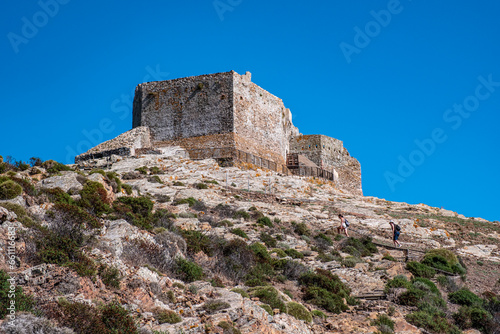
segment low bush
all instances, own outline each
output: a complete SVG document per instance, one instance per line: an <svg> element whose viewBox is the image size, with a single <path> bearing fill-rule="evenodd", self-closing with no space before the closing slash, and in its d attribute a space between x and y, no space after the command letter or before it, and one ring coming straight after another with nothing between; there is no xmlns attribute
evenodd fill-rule
<svg viewBox="0 0 500 334"><path fill-rule="evenodd" d="M352 237L348 237L342 244L342 251L356 257L362 257L369 256L373 254L378 252L377 248L373 243L371 237L364 237L359 239Z"/></svg>
<svg viewBox="0 0 500 334"><path fill-rule="evenodd" d="M457 313L453 314L453 318L458 326L462 329L467 329L474 328L487 333L486 329L488 325L492 320L492 315L487 311L481 307L461 306Z"/></svg>
<svg viewBox="0 0 500 334"><path fill-rule="evenodd" d="M100 265L98 273L102 280L105 285L112 288L119 289L120 287L120 279L121 279L119 270L118 269L113 267L109 267L105 265Z"/></svg>
<svg viewBox="0 0 500 334"><path fill-rule="evenodd" d="M60 300L59 304L61 312L57 314L58 319L63 325L73 329L77 333L85 334L89 333L112 334L120 333L121 334L138 334L137 328L133 319L123 307L118 302L113 302L97 307L98 308L82 303L71 303L64 300Z"/></svg>
<svg viewBox="0 0 500 334"><path fill-rule="evenodd" d="M175 311L169 310L159 310L155 312L155 316L159 323L160 324L166 323L173 324L181 322L182 320L181 316L178 315Z"/></svg>
<svg viewBox="0 0 500 334"><path fill-rule="evenodd" d="M203 183L199 183L195 184L195 186L196 188L201 190L204 189L208 189L208 188L207 184Z"/></svg>
<svg viewBox="0 0 500 334"><path fill-rule="evenodd" d="M53 174L53 173L57 173L63 171L71 171L73 170L69 167L61 163L57 162L53 160L47 160L41 164L41 167L45 168L47 172Z"/></svg>
<svg viewBox="0 0 500 334"><path fill-rule="evenodd" d="M113 213L119 217L126 220L130 223L138 227L148 230L152 229L153 226L152 221L152 217L151 213L153 208L153 202L149 198L143 197L130 197L124 196L117 199L113 204Z"/></svg>
<svg viewBox="0 0 500 334"><path fill-rule="evenodd" d="M245 220L249 220L250 218L250 214L247 212L243 210L239 210L234 213L233 218L236 219L243 218Z"/></svg>
<svg viewBox="0 0 500 334"><path fill-rule="evenodd" d="M130 196L131 194L132 196L133 190L133 189L131 185L126 184L122 184L122 188L125 190L126 194Z"/></svg>
<svg viewBox="0 0 500 334"><path fill-rule="evenodd" d="M239 282L243 280L247 276L251 269L256 263L257 259L254 253L246 243L246 242L240 239L233 239L222 246L222 256L218 256L218 268L225 276Z"/></svg>
<svg viewBox="0 0 500 334"><path fill-rule="evenodd" d="M424 264L415 261L411 261L407 263L406 268L408 270L417 277L432 278L435 276L436 272L434 269Z"/></svg>
<svg viewBox="0 0 500 334"><path fill-rule="evenodd" d="M43 189L43 192L48 198L52 203L75 204L77 204L75 202L68 193L64 192L61 188L57 187L58 188L47 189Z"/></svg>
<svg viewBox="0 0 500 334"><path fill-rule="evenodd" d="M236 229L232 229L231 232L232 233L241 237L245 239L248 239L248 236L242 229L238 228L234 228Z"/></svg>
<svg viewBox="0 0 500 334"><path fill-rule="evenodd" d="M340 313L348 309L347 305L344 303L343 299L350 299L350 290L339 278L339 277L326 270L316 269L316 272L308 272L299 277L299 284L303 286L304 294L304 299L310 303L324 308L329 311L335 313Z"/></svg>
<svg viewBox="0 0 500 334"><path fill-rule="evenodd" d="M387 282L384 290L387 294L391 288L402 288L409 289L411 286L411 284L405 276L401 275L397 275L392 279Z"/></svg>
<svg viewBox="0 0 500 334"><path fill-rule="evenodd" d="M226 334L241 334L241 331L234 327L234 325L229 323L230 322L223 321L221 322L219 322L217 326L223 329L223 333Z"/></svg>
<svg viewBox="0 0 500 334"><path fill-rule="evenodd" d="M462 332L454 325L449 322L446 318L444 313L431 313L423 311L416 311L405 316L406 320L410 323L414 325L425 329L434 333L453 334L458 334Z"/></svg>
<svg viewBox="0 0 500 334"><path fill-rule="evenodd" d="M257 219L257 224L263 226L272 227L274 226L269 217L261 217Z"/></svg>
<svg viewBox="0 0 500 334"><path fill-rule="evenodd" d="M191 230L183 230L181 233L182 237L186 240L187 248L189 254L193 255L201 251L202 251L209 256L213 256L215 252L220 246L223 241L215 236L209 236L205 233L199 231Z"/></svg>
<svg viewBox="0 0 500 334"><path fill-rule="evenodd" d="M23 188L17 183L11 180L8 180L1 183L0 184L0 200L8 200L13 199L22 194Z"/></svg>
<svg viewBox="0 0 500 334"><path fill-rule="evenodd" d="M276 247L277 243L277 242L270 234L263 232L261 232L259 236L259 238L267 247L272 248Z"/></svg>
<svg viewBox="0 0 500 334"><path fill-rule="evenodd" d="M326 319L327 317L325 313L319 310L315 310L311 311L311 314L315 317L321 318L322 319Z"/></svg>
<svg viewBox="0 0 500 334"><path fill-rule="evenodd" d="M269 315L274 316L274 313L272 307L267 304L260 304L262 305L258 305L266 311Z"/></svg>
<svg viewBox="0 0 500 334"><path fill-rule="evenodd" d="M191 207L192 207L196 204L197 200L195 198L191 197L187 198L181 199L175 199L173 203L173 205L177 205L188 204L190 208Z"/></svg>
<svg viewBox="0 0 500 334"><path fill-rule="evenodd" d="M279 309L281 313L286 313L286 305L279 293L275 288L270 286L260 287L254 288L249 291L251 296L259 298L260 301L271 306L272 309Z"/></svg>
<svg viewBox="0 0 500 334"><path fill-rule="evenodd" d="M304 254L294 249L290 248L291 249L287 249L283 252L287 255L293 258L294 259L302 259L304 258Z"/></svg>
<svg viewBox="0 0 500 334"><path fill-rule="evenodd" d="M235 288L231 289L231 291L239 294L243 297L245 298L249 298L250 296L246 291L240 288Z"/></svg>
<svg viewBox="0 0 500 334"><path fill-rule="evenodd" d="M28 214L25 209L25 208L18 204L7 202L3 202L5 203L0 203L0 207L3 207L10 211L14 212L17 216L17 220L27 227L32 227L36 224L35 223L31 217Z"/></svg>
<svg viewBox="0 0 500 334"><path fill-rule="evenodd" d="M349 256L341 260L341 265L348 268L354 268L358 262L359 263L363 261L362 260L354 256Z"/></svg>
<svg viewBox="0 0 500 334"><path fill-rule="evenodd" d="M176 273L180 276L183 281L190 282L194 281L199 280L203 277L203 270L200 266L193 262L180 257L175 260L175 267Z"/></svg>
<svg viewBox="0 0 500 334"><path fill-rule="evenodd" d="M35 304L32 297L24 294L22 287L16 284L11 285L10 276L4 271L0 269L0 319L4 319L10 312L7 308L11 307L11 301L15 302L15 311L18 312L23 311L28 312L32 312Z"/></svg>
<svg viewBox="0 0 500 334"><path fill-rule="evenodd" d="M394 257L389 254L385 254L382 259L385 260L394 261L392 262L397 262L397 261Z"/></svg>
<svg viewBox="0 0 500 334"><path fill-rule="evenodd" d="M80 193L81 197L79 201L78 200L78 205L86 209L90 212L96 215L100 215L104 213L108 213L110 210L109 202L108 200L106 191L101 183L92 181L87 181L84 186Z"/></svg>
<svg viewBox="0 0 500 334"><path fill-rule="evenodd" d="M209 314L212 314L217 312L218 311L229 308L230 304L222 300L209 300L203 305L203 309Z"/></svg>
<svg viewBox="0 0 500 334"><path fill-rule="evenodd" d="M326 246L332 246L333 244L333 242L330 237L329 237L322 233L320 233L314 237L314 240L317 242L321 245Z"/></svg>
<svg viewBox="0 0 500 334"><path fill-rule="evenodd" d="M307 322L312 322L312 316L310 312L301 304L294 302L290 302L286 304L287 313L299 320L303 320Z"/></svg>
<svg viewBox="0 0 500 334"><path fill-rule="evenodd" d="M483 300L478 296L469 290L464 288L461 289L448 295L448 300L452 303L464 306L474 306L481 307L483 304Z"/></svg>
<svg viewBox="0 0 500 334"><path fill-rule="evenodd" d="M301 236L303 235L307 236L311 236L311 232L310 230L305 223L301 222L303 223L292 223L292 225L294 228L294 232Z"/></svg>
<svg viewBox="0 0 500 334"><path fill-rule="evenodd" d="M372 320L370 324L372 326L377 326L380 333L381 334L390 334L394 333L394 327L395 323L390 317L385 314L379 314L376 319Z"/></svg>

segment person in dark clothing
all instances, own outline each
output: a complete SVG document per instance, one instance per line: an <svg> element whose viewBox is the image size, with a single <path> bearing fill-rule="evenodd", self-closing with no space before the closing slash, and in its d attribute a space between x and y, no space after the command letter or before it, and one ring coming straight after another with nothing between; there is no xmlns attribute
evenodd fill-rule
<svg viewBox="0 0 500 334"><path fill-rule="evenodd" d="M396 227L395 223L392 221L389 222L389 223L391 227L393 236L393 240L395 247L401 247L401 245L398 240L399 236L400 236L400 232Z"/></svg>

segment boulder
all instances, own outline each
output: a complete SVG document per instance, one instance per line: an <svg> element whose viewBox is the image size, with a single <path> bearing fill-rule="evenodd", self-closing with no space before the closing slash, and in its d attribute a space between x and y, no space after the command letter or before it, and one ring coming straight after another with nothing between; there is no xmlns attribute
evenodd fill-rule
<svg viewBox="0 0 500 334"><path fill-rule="evenodd" d="M62 175L59 175L47 178L41 181L40 186L47 189L61 188L63 191L67 192L71 189L76 191L80 191L83 189L83 185L78 181L77 176L78 174L74 172L61 172Z"/></svg>

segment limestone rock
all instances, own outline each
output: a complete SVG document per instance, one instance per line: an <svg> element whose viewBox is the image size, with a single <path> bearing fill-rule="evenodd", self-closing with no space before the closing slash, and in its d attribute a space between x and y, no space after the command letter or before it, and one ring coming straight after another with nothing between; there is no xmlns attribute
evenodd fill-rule
<svg viewBox="0 0 500 334"><path fill-rule="evenodd" d="M78 173L65 171L60 173L63 175L58 175L47 178L42 180L40 184L41 187L48 189L61 188L64 192L68 192L70 189L74 189L80 192L83 188L83 185L78 181L77 177Z"/></svg>

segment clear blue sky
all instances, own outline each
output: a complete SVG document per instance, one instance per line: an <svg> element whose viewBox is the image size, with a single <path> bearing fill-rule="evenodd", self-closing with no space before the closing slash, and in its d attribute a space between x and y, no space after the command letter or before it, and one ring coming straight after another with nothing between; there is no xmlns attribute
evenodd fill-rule
<svg viewBox="0 0 500 334"><path fill-rule="evenodd" d="M295 125L305 134L324 134L343 140L349 152L362 163L364 193L390 200L427 204L456 211L465 215L500 220L499 196L500 90L500 3L492 1L357 0L319 1L210 0L198 1L143 1L134 3L121 1L42 0L6 2L0 12L0 26L3 34L0 50L2 56L0 90L2 101L0 155L26 160L33 156L70 163L74 155L132 128L131 101L135 86L142 82L233 70L241 73L252 72L254 82L282 99L292 112ZM426 144L421 149L415 141Z"/></svg>

